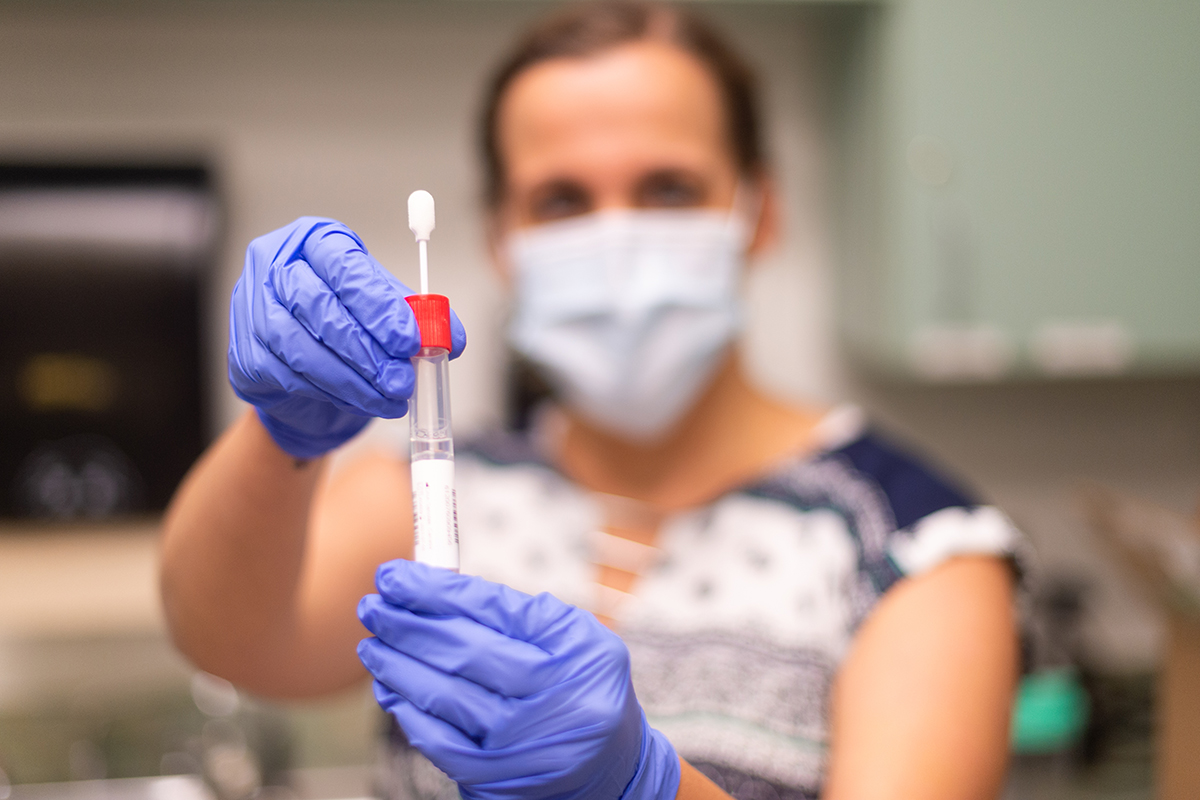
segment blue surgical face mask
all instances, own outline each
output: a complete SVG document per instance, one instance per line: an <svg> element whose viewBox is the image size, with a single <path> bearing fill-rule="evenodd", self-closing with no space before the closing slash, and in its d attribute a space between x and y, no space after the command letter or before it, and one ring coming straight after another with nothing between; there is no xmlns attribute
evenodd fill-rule
<svg viewBox="0 0 1200 800"><path fill-rule="evenodd" d="M691 408L712 377L741 325L739 278L748 239L747 228L738 215L707 209L606 211L526 229L512 235L506 246L515 281L515 307L510 329L511 345L541 369L566 404L597 426L630 440L660 439Z"/></svg>

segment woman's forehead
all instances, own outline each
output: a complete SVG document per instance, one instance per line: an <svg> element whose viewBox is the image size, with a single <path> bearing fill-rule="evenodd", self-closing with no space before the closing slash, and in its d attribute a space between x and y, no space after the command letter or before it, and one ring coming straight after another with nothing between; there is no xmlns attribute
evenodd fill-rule
<svg viewBox="0 0 1200 800"><path fill-rule="evenodd" d="M554 59L534 65L516 78L502 101L499 118L499 143L510 180L536 177L530 173L588 167L588 161L605 162L671 157L686 162L730 158L721 98L715 79L697 59L671 44L647 40L619 46L590 57Z"/></svg>

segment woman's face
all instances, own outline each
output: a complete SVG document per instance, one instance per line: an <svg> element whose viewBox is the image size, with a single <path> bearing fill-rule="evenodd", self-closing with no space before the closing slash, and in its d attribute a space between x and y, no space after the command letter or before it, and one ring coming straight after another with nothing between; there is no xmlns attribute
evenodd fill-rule
<svg viewBox="0 0 1200 800"><path fill-rule="evenodd" d="M730 208L739 181L717 85L700 61L676 47L656 41L637 41L586 58L562 58L539 63L520 74L508 88L499 110L498 135L507 177L506 195L495 220L498 237L512 230L601 210L625 208Z"/></svg>

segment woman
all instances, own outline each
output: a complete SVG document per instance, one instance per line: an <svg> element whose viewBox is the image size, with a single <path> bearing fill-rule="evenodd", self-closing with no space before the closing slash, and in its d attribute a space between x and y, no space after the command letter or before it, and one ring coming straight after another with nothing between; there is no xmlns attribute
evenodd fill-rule
<svg viewBox="0 0 1200 800"><path fill-rule="evenodd" d="M239 395L256 406L217 441L181 487L167 518L162 589L176 643L202 668L271 697L305 697L344 688L365 676L356 654L362 628L376 635L358 648L375 681L376 696L397 722L396 759L415 769L412 745L457 782L464 797L995 797L1005 771L1008 713L1017 665L1012 563L1017 537L999 511L977 505L866 431L853 408L830 411L780 405L745 381L734 349L742 266L775 236L776 201L760 142L749 74L713 33L684 12L627 3L577 5L533 30L493 81L484 126L492 255L514 294L513 346L556 387L532 437L498 437L459 458L463 577L412 565L407 464L391 454L366 457L325 480L324 455L359 431L369 416L400 417L417 342L407 292L368 256L354 233L330 220L303 219L253 242L232 303L230 377Z"/></svg>

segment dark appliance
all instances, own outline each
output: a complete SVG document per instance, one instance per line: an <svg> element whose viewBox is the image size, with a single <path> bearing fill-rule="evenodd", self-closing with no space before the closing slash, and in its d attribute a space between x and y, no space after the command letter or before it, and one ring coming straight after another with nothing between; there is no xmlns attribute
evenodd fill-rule
<svg viewBox="0 0 1200 800"><path fill-rule="evenodd" d="M11 518L101 519L160 510L207 440L202 361L202 308L216 250L219 208L209 172L200 166L85 166L0 164L0 516Z"/></svg>

